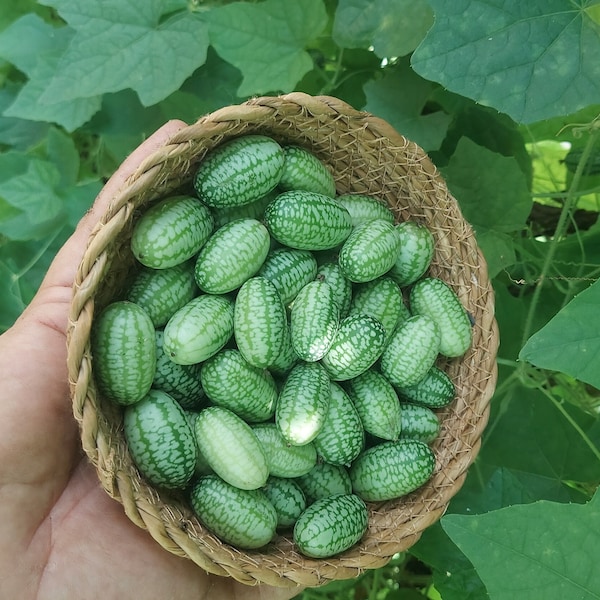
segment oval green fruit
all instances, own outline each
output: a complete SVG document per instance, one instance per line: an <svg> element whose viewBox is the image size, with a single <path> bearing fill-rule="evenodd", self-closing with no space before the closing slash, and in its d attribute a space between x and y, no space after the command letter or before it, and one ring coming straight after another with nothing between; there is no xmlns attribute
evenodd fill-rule
<svg viewBox="0 0 600 600"><path fill-rule="evenodd" d="M175 313L168 322L164 330L164 351L173 362L184 365L199 363L209 358L218 352L229 340L232 336L234 331L234 302L225 296L205 294L195 298Z"/></svg>
<svg viewBox="0 0 600 600"><path fill-rule="evenodd" d="M324 250L334 248L343 242L350 234L352 230L351 218L347 210L333 199L327 196L312 192L294 190L280 194L266 209L264 219L267 227L272 237L282 244L293 248L311 250Z"/></svg>
<svg viewBox="0 0 600 600"><path fill-rule="evenodd" d="M168 268L184 262L196 254L208 239L213 231L214 219L208 208L196 198L185 196L175 196L160 201L145 211L135 225L131 236L131 248L134 255L141 264L154 269Z"/></svg>
<svg viewBox="0 0 600 600"><path fill-rule="evenodd" d="M394 225L385 219L375 219L357 225L345 241L340 251L339 258L340 267L347 278L356 283L362 283L373 280L389 271L395 262L400 250L400 238Z"/></svg>
<svg viewBox="0 0 600 600"><path fill-rule="evenodd" d="M91 341L94 375L102 393L115 402L122 405L132 404L142 399L150 391L156 368L156 346L154 325L148 314L139 305L126 301L118 301L110 304L98 315L92 330Z"/></svg>
<svg viewBox="0 0 600 600"><path fill-rule="evenodd" d="M439 351L443 356L454 357L462 356L470 347L472 340L472 326L467 312L456 293L446 282L438 278L427 277L416 282L411 289L409 301L412 314L426 315L433 319L437 324L440 330L440 346Z"/></svg>
<svg viewBox="0 0 600 600"><path fill-rule="evenodd" d="M123 420L124 433L131 456L144 477L152 484L171 489L185 487L195 472L197 454L194 436L187 417L180 405L170 395L158 390L150 390L144 398L135 404L126 407Z"/></svg>
<svg viewBox="0 0 600 600"><path fill-rule="evenodd" d="M296 522L293 532L293 539L300 552L307 556L317 558L327 558L338 554L350 548L360 540L366 531L368 523L368 513L365 503L357 496L353 494L338 494L317 500L302 513Z"/></svg>
<svg viewBox="0 0 600 600"><path fill-rule="evenodd" d="M204 159L196 171L193 183L198 195L208 206L218 208L244 205L258 200L276 187L281 179L285 159L282 147L274 140L268 136L252 134L234 138L213 149Z"/></svg>
<svg viewBox="0 0 600 600"><path fill-rule="evenodd" d="M258 439L249 425L234 413L226 408L215 406L210 406L199 413L195 421L195 430L196 442L203 457L216 474L230 484L238 488L248 490L260 488L266 483L269 473L266 455Z"/></svg>
<svg viewBox="0 0 600 600"><path fill-rule="evenodd" d="M226 224L215 231L198 254L195 266L195 279L199 288L206 293L223 294L237 289L260 269L268 253L270 246L270 240L268 231L262 223L254 219L237 219Z"/></svg>
<svg viewBox="0 0 600 600"><path fill-rule="evenodd" d="M277 512L262 490L243 490L229 484L215 475L207 475L200 478L194 486L191 492L191 505L199 520L212 532L225 542L241 549L253 549L262 547L271 541L275 534L277 523Z"/></svg>
<svg viewBox="0 0 600 600"><path fill-rule="evenodd" d="M360 496L364 501L381 501L401 497L419 488L429 480L433 473L435 466L435 456L427 444L417 440L409 439L401 439L397 441L385 441L366 450L355 460L350 469L350 475L354 493Z"/></svg>

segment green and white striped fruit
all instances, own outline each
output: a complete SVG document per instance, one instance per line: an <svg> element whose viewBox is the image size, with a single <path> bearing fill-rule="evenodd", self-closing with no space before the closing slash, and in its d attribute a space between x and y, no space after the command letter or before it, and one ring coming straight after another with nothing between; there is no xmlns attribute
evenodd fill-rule
<svg viewBox="0 0 600 600"><path fill-rule="evenodd" d="M234 329L234 302L226 296L205 294L195 298L175 313L168 322L164 330L164 351L173 362L183 365L199 363L209 358L218 352L232 337Z"/></svg>
<svg viewBox="0 0 600 600"><path fill-rule="evenodd" d="M159 269L171 267L186 261L196 254L208 239L213 230L214 220L210 210L196 198L185 196L176 196L162 200L145 211L134 227L131 239L131 248L134 255L140 263L150 268Z"/></svg>
<svg viewBox="0 0 600 600"><path fill-rule="evenodd" d="M158 390L150 390L142 400L125 408L123 425L125 438L131 455L141 474L152 484L171 489L186 487L195 471L196 463L196 446L193 433L183 409L170 395Z"/></svg>
<svg viewBox="0 0 600 600"><path fill-rule="evenodd" d="M256 367L267 368L277 364L289 340L289 330L286 311L280 296L273 283L264 277L257 276L249 279L242 285L236 297L234 315L234 336L239 350L247 362Z"/></svg>
<svg viewBox="0 0 600 600"><path fill-rule="evenodd" d="M274 140L266 136L258 135L245 135L228 141L214 149L204 158L196 172L193 183L198 195L208 206L218 208L245 205L257 200L267 194L278 185L283 171L285 157L282 147Z"/></svg>
<svg viewBox="0 0 600 600"><path fill-rule="evenodd" d="M380 373L371 368L348 382L348 393L360 418L365 431L370 434L379 438L389 440L397 440L401 432L401 415L399 398L391 383Z"/></svg>
<svg viewBox="0 0 600 600"><path fill-rule="evenodd" d="M276 510L277 516L277 527L283 529L292 527L302 513L306 508L306 499L300 487L293 479L289 479L270 476L266 484L263 488L263 491Z"/></svg>
<svg viewBox="0 0 600 600"><path fill-rule="evenodd" d="M472 328L468 313L461 303L459 298L452 288L445 282L437 278L424 278L415 283L411 290L409 302L412 313L426 315L433 319L437 324L440 330L440 347L439 351L443 356L454 357L462 356L471 345L472 337Z"/></svg>
<svg viewBox="0 0 600 600"><path fill-rule="evenodd" d="M269 233L262 223L254 219L238 219L227 224L216 230L200 251L195 264L195 277L198 287L206 293L223 294L237 289L260 269L269 251L270 245Z"/></svg>
<svg viewBox="0 0 600 600"><path fill-rule="evenodd" d="M215 229L219 228L228 223L235 220L251 218L262 221L266 207L278 194L276 189L256 200L240 206L228 206L216 208L211 208L215 223Z"/></svg>
<svg viewBox="0 0 600 600"><path fill-rule="evenodd" d="M357 314L348 316L341 321L334 339L328 351L320 361L330 378L335 381L343 381L351 379L361 374L373 365L379 358L383 350L385 342L385 330L383 326L377 319L365 314Z"/></svg>
<svg viewBox="0 0 600 600"><path fill-rule="evenodd" d="M352 486L348 470L345 466L338 466L323 462L317 462L313 468L306 474L295 479L304 493L308 504L311 504L317 500L329 496L337 494L348 494L352 492Z"/></svg>
<svg viewBox="0 0 600 600"><path fill-rule="evenodd" d="M230 410L216 406L211 406L201 411L196 418L195 425L196 442L202 455L217 475L230 484L238 488L247 490L261 488L265 483L269 474L266 456L260 443L250 426L243 420Z"/></svg>
<svg viewBox="0 0 600 600"><path fill-rule="evenodd" d="M328 283L320 280L313 280L304 286L297 295L292 306L290 314L290 332L292 345L297 355L304 361L311 362L320 360L328 351L332 343L338 328L339 320L339 308L334 295L334 291Z"/></svg>
<svg viewBox="0 0 600 600"><path fill-rule="evenodd" d="M284 146L285 160L279 186L283 191L300 190L307 192L315 192L331 198L335 197L335 180L331 172L313 153L299 146Z"/></svg>
<svg viewBox="0 0 600 600"><path fill-rule="evenodd" d="M267 207L264 217L265 223L272 237L283 245L298 249L315 250L322 250L334 248L340 244L350 235L352 228L351 218L347 210L330 197L312 192L298 191L289 191L281 194Z"/></svg>
<svg viewBox="0 0 600 600"><path fill-rule="evenodd" d="M349 465L359 454L363 448L365 439L363 425L351 399L342 387L335 382L331 382L331 397L325 422L313 442L319 457L325 462L335 465Z"/></svg>
<svg viewBox="0 0 600 600"><path fill-rule="evenodd" d="M334 296L339 307L340 318L347 317L352 298L353 290L352 282L344 275L337 260L322 263L318 267L316 278L329 284L334 289Z"/></svg>
<svg viewBox="0 0 600 600"><path fill-rule="evenodd" d="M115 402L122 405L132 404L142 399L148 392L152 384L156 367L156 346L154 328L151 318L139 305L126 301L118 301L110 304L101 312L96 321L92 333L91 340L95 379L102 393Z"/></svg>
<svg viewBox="0 0 600 600"><path fill-rule="evenodd" d="M285 159L283 173L279 184L280 188L287 191L296 190L308 191L322 194L333 198L336 192L335 181L332 174L323 163L311 152L298 146L284 146Z"/></svg>
<svg viewBox="0 0 600 600"><path fill-rule="evenodd" d="M383 326L386 332L385 339L386 345L398 325L410 317L410 313L405 303L399 286L388 276L382 276L374 280L354 286L354 292L348 314L367 314L378 320Z"/></svg>
<svg viewBox="0 0 600 600"><path fill-rule="evenodd" d="M400 238L394 225L385 219L376 219L371 221L367 221L356 226L344 243L339 253L339 263L342 271L349 280L356 283L362 283L373 280L389 271L395 262L400 248Z"/></svg>
<svg viewBox="0 0 600 600"><path fill-rule="evenodd" d="M291 303L302 288L317 276L317 262L313 255L310 251L281 247L271 251L257 274L270 280L275 286L286 306Z"/></svg>
<svg viewBox="0 0 600 600"><path fill-rule="evenodd" d="M394 223L394 215L385 201L379 198L362 194L342 194L336 198L336 201L346 208L351 215L353 226L355 227L362 223L376 219L382 219L390 223Z"/></svg>
<svg viewBox="0 0 600 600"><path fill-rule="evenodd" d="M232 348L224 348L203 363L200 374L202 386L206 394L214 404L229 409L248 422L259 422L269 420L274 414L276 401L278 394L275 382L269 371L255 367L245 360L239 350Z"/></svg>
<svg viewBox="0 0 600 600"><path fill-rule="evenodd" d="M431 478L435 467L435 457L428 445L417 440L407 439L401 439L397 441L385 441L364 451L351 466L350 475L354 493L366 501L381 501L401 497L419 488Z"/></svg>
<svg viewBox="0 0 600 600"><path fill-rule="evenodd" d="M271 541L275 534L277 523L277 512L262 490L243 490L229 484L215 475L206 475L198 480L191 492L191 504L194 511L203 525L225 542L241 549L253 549L262 547Z"/></svg>
<svg viewBox="0 0 600 600"><path fill-rule="evenodd" d="M401 286L407 286L413 283L423 276L429 267L434 254L435 242L432 234L426 226L412 221L405 221L397 225L396 229L400 238L400 250L394 264L388 274Z"/></svg>
<svg viewBox="0 0 600 600"><path fill-rule="evenodd" d="M171 396L185 409L191 409L200 408L206 400L206 396L202 387L200 376L200 364L180 365L175 363L164 353L164 333L161 329L155 332L156 338L156 348L157 352L156 369L152 387L167 393Z"/></svg>
<svg viewBox="0 0 600 600"><path fill-rule="evenodd" d="M446 372L434 365L419 382L411 386L397 386L396 390L402 400L407 401L434 409L444 407L452 401L455 395L455 388L454 384Z"/></svg>
<svg viewBox="0 0 600 600"><path fill-rule="evenodd" d="M408 386L413 385L423 378L433 365L438 355L440 344L440 331L436 322L426 315L414 315L399 325L382 354L380 366L382 374L395 386Z"/></svg>
<svg viewBox="0 0 600 600"><path fill-rule="evenodd" d="M300 362L292 368L284 382L278 398L275 415L277 426L288 443L295 445L302 445L307 444L315 438L325 421L331 396L330 382L326 372L319 362L308 363Z"/></svg>
<svg viewBox="0 0 600 600"><path fill-rule="evenodd" d="M354 546L363 536L367 529L368 521L368 513L365 503L357 496L353 494L340 494L321 499L313 503L300 515L294 527L293 536L294 541L300 552L307 556L317 558L324 558L336 555Z"/></svg>
<svg viewBox="0 0 600 600"><path fill-rule="evenodd" d="M163 327L174 313L197 295L198 291L194 277L194 267L192 261L187 261L173 267L162 269L151 269L143 267L135 275L132 283L127 292L125 299L140 305L148 314L152 320L155 328Z"/></svg>
<svg viewBox="0 0 600 600"><path fill-rule="evenodd" d="M259 440L266 456L270 474L274 476L285 478L295 478L305 474L313 468L317 461L317 454L313 443L308 443L301 446L289 444L275 423L268 422L252 425L252 429Z"/></svg>
<svg viewBox="0 0 600 600"><path fill-rule="evenodd" d="M402 422L402 437L419 440L425 443L429 443L435 440L439 434L440 430L440 422L438 416L430 409L424 406L401 402Z"/></svg>

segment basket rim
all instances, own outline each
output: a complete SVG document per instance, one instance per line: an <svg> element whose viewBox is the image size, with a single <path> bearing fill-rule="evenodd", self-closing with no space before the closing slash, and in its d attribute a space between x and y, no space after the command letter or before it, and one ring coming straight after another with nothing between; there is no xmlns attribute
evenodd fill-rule
<svg viewBox="0 0 600 600"><path fill-rule="evenodd" d="M241 582L251 585L261 582L278 586L314 586L336 579L353 578L366 569L382 567L396 553L412 546L426 529L444 514L450 500L462 486L468 469L479 452L481 436L489 418L489 404L495 389L497 376L496 355L499 342L494 310L494 294L487 273L487 267L472 230L432 161L418 145L408 140L385 121L367 112L356 110L346 103L332 96L312 96L296 92L291 94L253 98L241 104L225 107L206 115L175 133L165 144L146 158L113 197L109 207L91 234L74 283L67 337L67 364L74 417L79 425L82 445L106 492L122 504L128 517L152 536L166 550L189 558L209 572L232 577ZM465 440L447 431L451 443L444 452L458 452L452 461L437 457L443 464L442 483L435 499L427 498L423 511L416 511L406 523L395 522L395 508L386 513L391 502L370 505L370 511L383 521L389 520L385 530L397 532L402 526L404 538L382 538L375 543L324 561L310 560L297 555L287 541L265 551L240 552L223 543L207 532L176 502L163 502L160 493L131 474L129 466L120 464L112 445L118 435L106 420L103 403L95 389L89 339L98 297L96 292L111 264L109 257L114 240L120 238L140 206L157 198L172 186L169 168L174 165L188 175L198 159L201 142L207 145L203 152L246 129L258 128L269 119L308 121L318 126L333 125L359 132L370 146L391 147L393 152L410 158L412 165L418 166L419 176L452 210L454 223L470 252L472 287L476 287L481 309L478 325L483 339L477 353L463 359L470 362L469 373L477 375L472 403L460 410L475 412ZM443 409L442 420L447 420L450 409Z"/></svg>

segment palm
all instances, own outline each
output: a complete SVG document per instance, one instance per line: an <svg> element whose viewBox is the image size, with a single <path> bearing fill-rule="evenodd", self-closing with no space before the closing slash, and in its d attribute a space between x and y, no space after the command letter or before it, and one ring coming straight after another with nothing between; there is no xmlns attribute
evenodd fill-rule
<svg viewBox="0 0 600 600"><path fill-rule="evenodd" d="M93 213L85 221L54 262L39 293L14 327L0 337L0 539L0 597L44 600L116 598L225 598L285 600L298 592L266 587L247 587L228 578L210 576L190 561L168 553L126 517L121 506L110 498L100 487L94 470L80 449L77 425L72 416L67 382L65 333L73 278L88 232L94 221ZM155 144L181 125L174 122L153 138Z"/></svg>

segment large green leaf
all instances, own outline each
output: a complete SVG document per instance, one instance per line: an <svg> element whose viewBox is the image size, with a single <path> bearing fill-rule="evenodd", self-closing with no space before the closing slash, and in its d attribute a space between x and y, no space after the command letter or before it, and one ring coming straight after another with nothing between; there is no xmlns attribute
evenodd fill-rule
<svg viewBox="0 0 600 600"><path fill-rule="evenodd" d="M193 14L186 11L171 12L184 4L178 0L167 2L159 0L105 0L101 3L91 0L44 0L45 3L56 8L61 16L76 32L57 65L55 74L40 99L41 103L51 104L56 102L89 97L131 88L137 92L143 105L151 105L161 100L179 88L195 69L204 63L208 46L208 37L205 24Z"/></svg>
<svg viewBox="0 0 600 600"><path fill-rule="evenodd" d="M512 241L507 234L522 229L531 209L531 198L528 190L527 179L514 157L506 157L482 147L464 136L459 141L455 151L447 165L441 169L451 191L457 199L464 215L474 228L479 243L488 262L490 272L493 276L504 267L514 262L514 252L512 248Z"/></svg>
<svg viewBox="0 0 600 600"><path fill-rule="evenodd" d="M260 3L248 3L238 2L212 9L202 15L208 24L211 43L221 57L242 71L243 80L237 92L240 97L275 91L289 92L314 65L306 49L307 45L323 32L328 20L322 0L298 0L291 2L284 0L266 0Z"/></svg>
<svg viewBox="0 0 600 600"><path fill-rule="evenodd" d="M51 83L62 57L73 37L74 31L68 27L53 27L34 14L28 14L17 20L0 34L0 55L12 63L30 78L24 85L4 112L4 116L26 120L56 123L72 131L84 124L100 108L101 100L100 96L92 95L88 97L55 98L51 104L43 103L41 99ZM25 45L23 39L29 40Z"/></svg>
<svg viewBox="0 0 600 600"><path fill-rule="evenodd" d="M509 506L480 516L448 515L442 519L442 527L472 562L486 586L491 600L511 600L518 598L553 600L577 599L590 600L600 598L600 572L597 568L596 554L600 539L600 492L585 505L540 501L532 504Z"/></svg>
<svg viewBox="0 0 600 600"><path fill-rule="evenodd" d="M600 350L600 320L597 315L600 304L600 282L595 282L578 295L561 310L540 330L529 339L521 351L519 357L539 367L563 372L600 389L600 372L598 361Z"/></svg>
<svg viewBox="0 0 600 600"><path fill-rule="evenodd" d="M347 48L366 48L372 46L375 53L380 57L398 57L407 55L416 48L433 22L432 10L426 0L340 0L335 14L332 37L339 46Z"/></svg>
<svg viewBox="0 0 600 600"><path fill-rule="evenodd" d="M598 101L600 94L600 26L589 11L590 7L597 4L597 0L454 0L429 0L435 14L434 25L413 55L412 65L425 78L439 82L449 89L506 113L518 122L529 123L572 112Z"/></svg>
<svg viewBox="0 0 600 600"><path fill-rule="evenodd" d="M417 76L410 68L406 61L399 65L385 70L381 78L370 80L364 87L367 100L365 109L388 121L398 132L418 144L426 151L438 149L441 144L451 120L450 116L442 111L429 112L424 115L424 108L435 87L432 83Z"/></svg>

